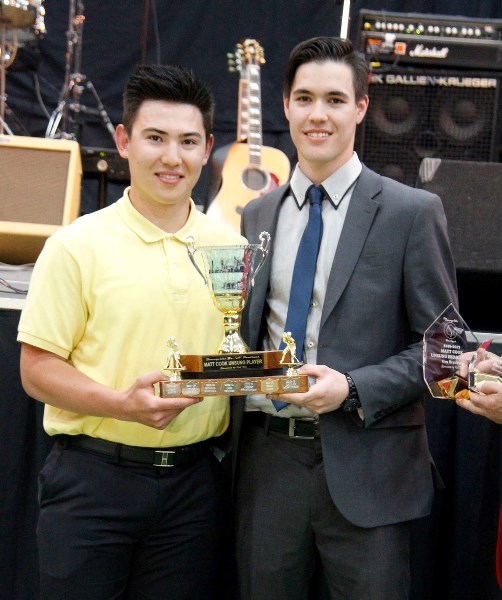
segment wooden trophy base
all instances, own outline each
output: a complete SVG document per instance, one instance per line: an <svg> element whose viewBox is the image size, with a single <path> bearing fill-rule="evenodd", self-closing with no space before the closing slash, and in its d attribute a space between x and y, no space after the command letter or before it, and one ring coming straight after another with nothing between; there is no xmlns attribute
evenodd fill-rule
<svg viewBox="0 0 502 600"><path fill-rule="evenodd" d="M181 355L180 360L184 370L179 370L180 378L176 379L172 378L168 380L159 382L159 393L160 397L206 396L227 395L238 396L258 393L265 394L306 392L309 388L307 375L298 375L290 368L284 374L284 368L292 366L281 364L282 351L272 351L270 352L254 352L233 354L199 355Z"/></svg>

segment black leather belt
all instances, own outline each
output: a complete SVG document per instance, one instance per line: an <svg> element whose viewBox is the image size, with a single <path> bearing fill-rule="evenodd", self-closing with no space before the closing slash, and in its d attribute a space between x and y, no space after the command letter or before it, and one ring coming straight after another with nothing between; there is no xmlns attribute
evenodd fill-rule
<svg viewBox="0 0 502 600"><path fill-rule="evenodd" d="M56 441L64 447L95 453L114 458L117 462L124 461L130 461L160 467L185 467L193 465L199 459L206 455L209 449L209 440L185 446L166 448L152 448L131 446L112 442L84 435L58 435Z"/></svg>
<svg viewBox="0 0 502 600"><path fill-rule="evenodd" d="M288 418L278 417L258 411L250 411L245 413L244 418L245 422L263 428L267 431L270 431L287 435L291 438L302 439L313 439L320 438L320 430L318 418L314 417Z"/></svg>

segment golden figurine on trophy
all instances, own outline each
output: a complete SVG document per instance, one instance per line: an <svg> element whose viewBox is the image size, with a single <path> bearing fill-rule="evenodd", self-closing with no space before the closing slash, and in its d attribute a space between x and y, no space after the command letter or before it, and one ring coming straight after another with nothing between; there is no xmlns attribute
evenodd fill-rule
<svg viewBox="0 0 502 600"><path fill-rule="evenodd" d="M288 331L283 333L282 340L285 345L282 354L281 358L280 363L288 367L287 375L291 377L295 376L295 368L297 368L303 364L296 356L296 342L292 336L291 332ZM286 360L289 356L289 360L287 363Z"/></svg>
<svg viewBox="0 0 502 600"><path fill-rule="evenodd" d="M178 345L174 337L172 336L168 338L167 346L170 350L166 361L166 365L163 369L163 371L167 371L170 375L169 380L172 382L180 381L181 377L180 373L187 368L181 364L181 356Z"/></svg>

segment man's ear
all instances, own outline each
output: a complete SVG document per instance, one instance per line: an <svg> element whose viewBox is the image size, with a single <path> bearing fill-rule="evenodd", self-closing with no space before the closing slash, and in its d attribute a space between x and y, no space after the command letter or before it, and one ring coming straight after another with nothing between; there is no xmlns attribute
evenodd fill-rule
<svg viewBox="0 0 502 600"><path fill-rule="evenodd" d="M128 157L128 144L129 140L127 132L123 124L119 124L116 128L115 135L115 141L118 152L121 157L127 159Z"/></svg>
<svg viewBox="0 0 502 600"><path fill-rule="evenodd" d="M283 97L283 103L284 113L286 117L286 118L289 122L289 97Z"/></svg>
<svg viewBox="0 0 502 600"><path fill-rule="evenodd" d="M211 153L212 149L214 145L214 135L210 134L206 143L206 148L204 160L204 165L208 163L207 162Z"/></svg>
<svg viewBox="0 0 502 600"><path fill-rule="evenodd" d="M360 124L363 120L367 111L369 103L369 99L368 95L366 95L360 100L356 103L357 108L356 119L357 124Z"/></svg>

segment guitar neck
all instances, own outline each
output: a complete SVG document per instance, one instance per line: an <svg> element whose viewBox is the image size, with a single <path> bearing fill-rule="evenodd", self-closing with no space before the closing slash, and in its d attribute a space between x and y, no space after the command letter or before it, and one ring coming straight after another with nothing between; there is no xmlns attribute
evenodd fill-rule
<svg viewBox="0 0 502 600"><path fill-rule="evenodd" d="M249 131L249 104L248 91L249 85L246 73L242 73L239 81L238 96L237 130L237 141L243 142L247 140Z"/></svg>
<svg viewBox="0 0 502 600"><path fill-rule="evenodd" d="M260 168L261 164L261 149L263 144L262 135L261 97L260 66L253 64L247 65L248 85L247 95L248 99L248 138L249 164Z"/></svg>

